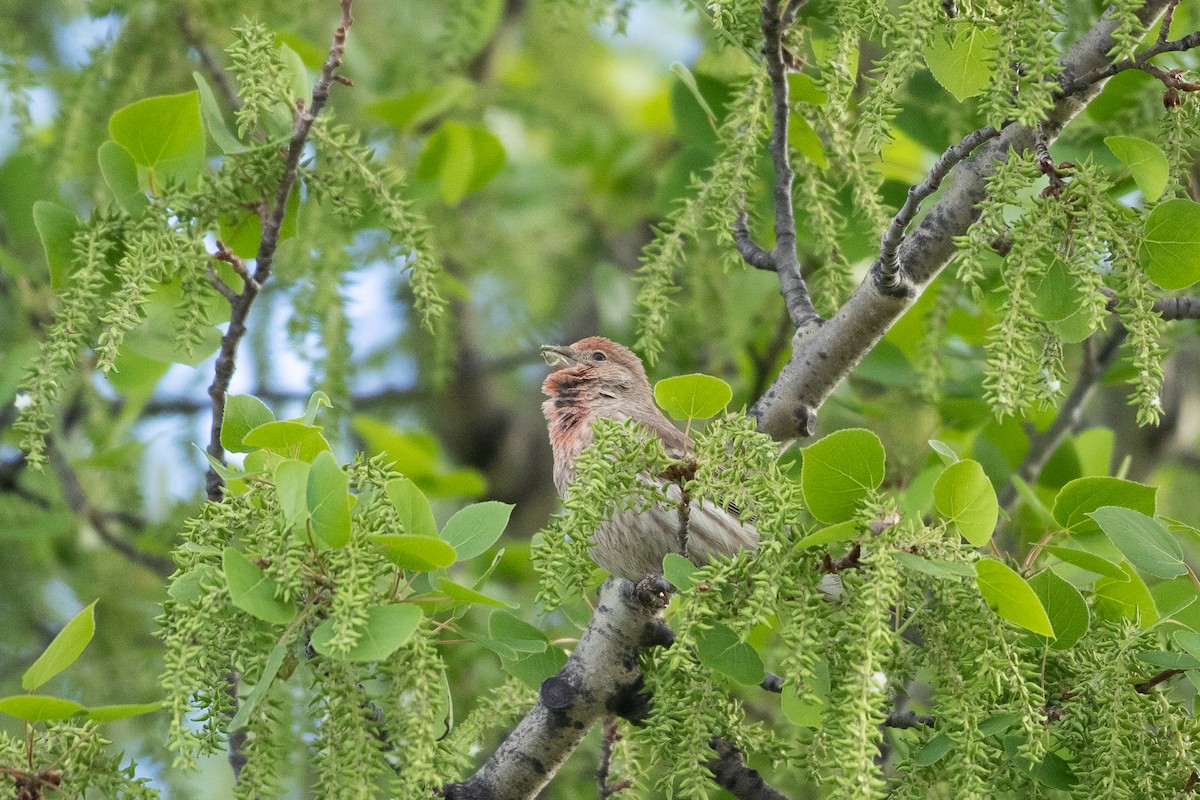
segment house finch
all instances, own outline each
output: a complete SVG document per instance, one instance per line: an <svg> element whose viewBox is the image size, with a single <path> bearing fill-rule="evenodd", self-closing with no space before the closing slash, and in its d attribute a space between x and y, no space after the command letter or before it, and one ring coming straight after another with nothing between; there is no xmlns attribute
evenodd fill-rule
<svg viewBox="0 0 1200 800"><path fill-rule="evenodd" d="M550 398L542 404L554 457L554 481L559 492L565 499L574 476L574 460L593 439L592 425L596 419L635 420L660 440L669 458L684 459L692 442L663 415L654 402L653 393L640 359L626 347L601 337L588 337L568 346L542 346L542 354L554 369L543 383L542 390ZM598 527L590 554L596 563L618 577L637 582L649 574L661 572L664 555L681 551L679 506L683 495L679 486L653 474L644 477L664 484L668 501L643 511L620 511ZM712 555L732 556L742 548L756 549L759 537L755 529L722 508L692 502L689 506L686 555L697 565L706 563Z"/></svg>

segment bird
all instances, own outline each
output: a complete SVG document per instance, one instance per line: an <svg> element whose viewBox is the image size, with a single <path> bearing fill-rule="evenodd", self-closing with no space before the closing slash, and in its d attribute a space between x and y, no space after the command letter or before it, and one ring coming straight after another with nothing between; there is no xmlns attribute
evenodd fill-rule
<svg viewBox="0 0 1200 800"><path fill-rule="evenodd" d="M666 454L674 460L684 459L692 450L692 441L658 409L643 363L631 349L603 337L592 336L568 346L544 345L540 351L552 370L543 382L542 392L549 397L542 405L554 458L554 483L561 497L567 498L574 475L575 460L594 439L593 426L598 419L633 420L660 441ZM698 567L708 563L713 556L734 556L740 551L757 549L759 536L753 525L741 523L735 510L693 501L688 506L686 553L681 553L679 506L683 496L679 486L657 475L644 475L644 479L658 481L665 485L667 500L643 510L618 511L598 526L590 553L593 560L611 574L635 583L662 572L664 557L670 553L684 554Z"/></svg>

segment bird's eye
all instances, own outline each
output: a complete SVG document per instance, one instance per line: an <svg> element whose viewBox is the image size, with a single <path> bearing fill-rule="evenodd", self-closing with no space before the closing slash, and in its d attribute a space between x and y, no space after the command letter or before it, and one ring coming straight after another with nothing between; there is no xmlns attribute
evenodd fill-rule
<svg viewBox="0 0 1200 800"><path fill-rule="evenodd" d="M592 356L593 361L606 361L606 355L601 351L595 351Z"/></svg>

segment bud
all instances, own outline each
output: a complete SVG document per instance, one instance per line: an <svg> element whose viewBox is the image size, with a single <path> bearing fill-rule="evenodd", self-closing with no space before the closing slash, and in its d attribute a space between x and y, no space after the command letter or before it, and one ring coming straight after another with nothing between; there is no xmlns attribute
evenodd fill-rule
<svg viewBox="0 0 1200 800"><path fill-rule="evenodd" d="M1171 88L1165 92L1163 99L1163 104L1166 109L1177 107L1183 102L1181 96L1177 89Z"/></svg>

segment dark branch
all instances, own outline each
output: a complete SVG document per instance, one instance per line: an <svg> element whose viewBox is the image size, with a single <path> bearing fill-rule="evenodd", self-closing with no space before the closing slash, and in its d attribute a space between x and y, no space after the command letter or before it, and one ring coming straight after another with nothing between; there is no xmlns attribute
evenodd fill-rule
<svg viewBox="0 0 1200 800"><path fill-rule="evenodd" d="M989 126L975 131L956 144L947 149L938 159L923 182L909 189L905 202L891 221L887 230L882 237L880 257L875 266L876 281L887 290L896 291L908 280L897 254L908 226L915 218L924 200L938 190L945 178L956 165L965 159L981 144L999 135L995 128Z"/></svg>
<svg viewBox="0 0 1200 800"><path fill-rule="evenodd" d="M911 710L902 712L895 711L889 712L883 724L888 727L903 729L913 728L922 726L931 727L935 725L935 720L932 716L915 714L917 713Z"/></svg>
<svg viewBox="0 0 1200 800"><path fill-rule="evenodd" d="M782 18L779 0L767 0L762 7L763 52L772 92L772 134L769 146L775 173L774 191L776 244L770 256L780 280L781 288L793 324L800 329L820 320L801 274L796 245L796 233L792 193L794 174L791 166L788 138L790 108L785 57L782 41L785 22Z"/></svg>
<svg viewBox="0 0 1200 800"><path fill-rule="evenodd" d="M59 479L67 505L75 514L88 521L101 541L126 558L163 576L169 575L174 569L174 563L169 557L145 552L132 545L110 527L111 516L106 512L96 508L92 505L74 468L52 439L48 438L46 444L48 458Z"/></svg>
<svg viewBox="0 0 1200 800"><path fill-rule="evenodd" d="M772 271L776 270L775 264L769 253L753 241L748 226L748 218L746 213L742 212L738 217L733 230L734 243L743 259L747 264L759 270Z"/></svg>
<svg viewBox="0 0 1200 800"><path fill-rule="evenodd" d="M768 784L757 771L747 765L738 749L728 741L715 737L709 744L718 755L707 763L707 767L713 774L715 782L739 800L788 800L787 796Z"/></svg>
<svg viewBox="0 0 1200 800"><path fill-rule="evenodd" d="M1139 53L1132 59L1127 59L1106 65L1064 82L1059 97L1066 97L1075 94L1119 73L1133 69L1144 71L1157 77L1171 88L1171 79L1177 79L1177 72L1174 76L1148 63L1151 59L1168 52L1181 52L1200 47L1200 31L1196 31L1176 40L1167 40L1170 25L1178 0L1168 3L1159 34L1155 44ZM1147 5L1161 5L1161 3L1147 3ZM1186 88L1180 86L1173 88Z"/></svg>
<svg viewBox="0 0 1200 800"><path fill-rule="evenodd" d="M341 0L342 15L321 74L313 88L311 101L306 108L303 100L297 100L292 134L286 154L283 173L270 205L262 214L262 233L256 259L256 267L252 277L241 260L222 245L216 256L227 261L243 276L245 283L241 293L231 304L231 318L229 326L222 338L209 395L212 402L212 418L207 452L218 462L224 462L225 451L220 441L228 388L234 374L238 346L246 331L246 321L252 306L263 285L270 276L288 198L297 179L299 163L315 119L327 103L330 87L342 62L347 32L351 25L351 0ZM210 468L206 477L206 490L209 500L220 501L223 481L214 468Z"/></svg>
<svg viewBox="0 0 1200 800"><path fill-rule="evenodd" d="M1183 674L1186 670L1178 669L1165 669L1146 680L1135 684L1134 689L1139 693L1148 694L1158 685L1178 675Z"/></svg>
<svg viewBox="0 0 1200 800"><path fill-rule="evenodd" d="M1093 352L1090 339L1085 343L1083 361L1077 380L1060 407L1054 420L1044 432L1031 437L1029 451L1013 474L1028 483L1033 483L1049 459L1068 435L1077 431L1083 422L1083 410L1092 396L1100 380L1117 358L1120 346L1126 335L1126 329L1117 322L1116 327L1101 344L1098 351ZM1011 512L1018 496L1015 484L1010 480L999 495L1000 506L1007 512Z"/></svg>

